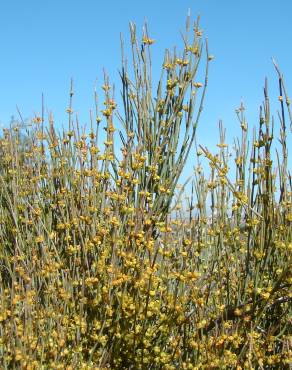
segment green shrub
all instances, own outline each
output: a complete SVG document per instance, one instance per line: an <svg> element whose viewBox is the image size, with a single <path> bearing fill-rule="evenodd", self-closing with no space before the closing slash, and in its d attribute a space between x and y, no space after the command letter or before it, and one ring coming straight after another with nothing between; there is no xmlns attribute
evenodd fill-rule
<svg viewBox="0 0 292 370"><path fill-rule="evenodd" d="M207 85L210 56L197 21L192 30L188 25L182 54L166 52L161 77L154 96L151 75L151 45L154 41L145 32L141 44L137 39L134 25L130 25L132 54L132 69L130 74L124 57L121 73L123 106L119 111L108 78L104 82L105 107L100 112L98 105L88 133L80 129L73 115L73 83L70 92L68 130L58 135L51 115L47 126L42 117L35 117L24 146L18 127L6 129L0 142L0 358L2 368L45 369L216 369L288 368L291 360L291 272L292 230L291 176L288 170L288 154L286 136L285 100L289 112L290 103L279 70L280 102L280 147L274 156L273 144L276 133L270 113L267 85L259 123L249 148L248 124L245 119L243 105L237 111L242 131L232 150L236 161L230 165L230 152L220 124L218 153L213 154L205 147L197 148L198 165L192 183L192 192L187 210L181 205L178 181L194 143ZM203 81L196 80L204 57L205 76ZM202 157L210 163L210 174L204 175ZM103 123L106 134L103 150L99 140ZM119 131L122 146L118 145L115 131ZM235 179L231 181L230 171L235 172Z"/></svg>

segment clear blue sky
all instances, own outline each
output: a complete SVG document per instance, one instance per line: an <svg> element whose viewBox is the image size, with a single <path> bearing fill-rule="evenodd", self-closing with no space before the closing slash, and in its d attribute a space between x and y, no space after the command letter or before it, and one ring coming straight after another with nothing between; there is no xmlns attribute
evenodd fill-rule
<svg viewBox="0 0 292 370"><path fill-rule="evenodd" d="M258 115L258 106L261 102L264 77L268 76L273 97L277 97L277 79L271 61L272 55L276 58L286 78L286 85L292 92L292 50L291 46L292 32L291 24L292 0L275 1L271 0L150 0L145 1L123 0L102 1L96 0L51 0L47 1L33 0L9 0L0 2L0 37L1 57L0 80L0 123L5 126L13 114L17 116L16 105L18 105L24 117L29 118L41 110L41 94L44 93L46 109L54 111L58 126L67 122L66 111L70 78L74 79L76 92L74 104L74 110L78 111L81 124L89 121L89 110L93 105L93 88L96 77L101 84L104 66L113 80L118 79L118 69L120 65L120 55L119 34L128 35L128 23L133 20L141 30L144 20L148 21L150 36L157 40L153 46L154 68L159 68L162 62L163 50L176 44L181 45L180 33L184 28L186 15L189 8L194 19L200 13L202 29L209 40L210 52L216 56L211 65L208 93L199 131L199 141L205 145L211 145L217 142L217 124L219 119L223 119L230 140L235 132L237 122L234 111L243 98L247 108L247 114L251 125L256 123Z"/></svg>

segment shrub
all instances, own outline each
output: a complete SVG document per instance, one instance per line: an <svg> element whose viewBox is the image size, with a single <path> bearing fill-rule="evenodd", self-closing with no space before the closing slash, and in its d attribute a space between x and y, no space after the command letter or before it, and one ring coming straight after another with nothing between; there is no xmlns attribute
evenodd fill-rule
<svg viewBox="0 0 292 370"><path fill-rule="evenodd" d="M280 148L273 154L275 130L270 114L267 82L264 89L265 101L260 110L260 119L249 149L248 127L242 105L237 112L242 131L233 148L235 180L229 176L230 152L224 137L224 127L220 124L219 152L213 155L207 148L197 147L198 166L194 175L187 213L179 200L183 190L177 193L178 181L194 143L207 85L210 57L206 43L205 52L198 21L190 31L189 20L182 54L166 52L161 77L154 97L151 76L151 45L153 41L145 31L141 44L137 39L135 26L131 24L132 72L128 72L124 56L121 73L123 110L119 112L108 77L104 80L105 108L100 112L98 105L89 132L81 130L73 115L73 83L70 92L68 129L58 135L51 115L47 127L43 117L35 117L24 146L18 127L6 129L0 143L0 306L0 355L2 368L47 369L137 369L288 368L291 354L291 268L292 230L291 176L289 172L284 100L290 114L290 104L279 69L280 103ZM201 62L205 54L205 76L202 82L197 79ZM205 156L210 165L210 174L204 174L201 156ZM100 144L101 130L103 122L106 135L103 150ZM119 131L121 146L117 144L115 131Z"/></svg>

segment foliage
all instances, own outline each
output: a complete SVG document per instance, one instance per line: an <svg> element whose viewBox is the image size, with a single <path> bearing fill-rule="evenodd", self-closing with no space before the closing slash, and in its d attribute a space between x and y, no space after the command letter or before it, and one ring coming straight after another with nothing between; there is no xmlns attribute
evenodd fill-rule
<svg viewBox="0 0 292 370"><path fill-rule="evenodd" d="M280 103L280 148L274 153L275 128L270 113L267 82L264 89L265 101L260 110L259 125L249 146L248 126L242 105L237 112L242 131L230 153L221 123L219 151L214 155L205 147L197 148L197 162L187 213L181 204L178 181L194 142L208 80L208 65L212 58L206 45L204 79L199 81L200 63L205 53L198 21L191 30L187 21L187 34L192 34L192 39L184 38L184 49L181 54L166 52L161 77L153 97L150 48L153 43L145 29L140 47L134 25L130 26L131 35L133 78L129 77L125 56L121 70L123 113L119 112L107 75L104 82L105 106L100 112L96 101L96 118L92 119L90 132L81 131L73 115L72 101L74 92L71 85L68 113L68 129L61 134L56 133L51 115L47 129L43 117L35 117L24 146L17 127L5 130L0 146L0 359L2 368L45 369L219 369L288 368L291 357L291 315L292 185L289 171L284 101L289 112L290 104L279 69ZM231 152L235 155L234 182L229 175ZM104 150L99 147L102 121L106 132ZM209 160L210 174L203 174L202 156ZM120 125L121 157L117 152L116 131Z"/></svg>

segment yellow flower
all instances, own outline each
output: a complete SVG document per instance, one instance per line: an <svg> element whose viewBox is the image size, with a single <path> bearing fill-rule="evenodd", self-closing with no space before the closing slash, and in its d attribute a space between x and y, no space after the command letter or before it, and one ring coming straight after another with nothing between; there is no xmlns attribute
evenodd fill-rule
<svg viewBox="0 0 292 370"><path fill-rule="evenodd" d="M40 243L44 242L44 237L42 235L37 237L36 236L35 241L36 243Z"/></svg>
<svg viewBox="0 0 292 370"><path fill-rule="evenodd" d="M263 299L268 300L270 296L270 293L268 292L263 292L260 294Z"/></svg>
<svg viewBox="0 0 292 370"><path fill-rule="evenodd" d="M143 39L142 40L144 44L148 45L152 45L155 41L154 39L151 39L147 36L143 36Z"/></svg>
<svg viewBox="0 0 292 370"><path fill-rule="evenodd" d="M204 319L202 320L197 324L197 328L200 329L205 327L207 323L208 322Z"/></svg>
<svg viewBox="0 0 292 370"><path fill-rule="evenodd" d="M241 316L242 314L242 310L238 308L237 307L234 311L234 314L237 316Z"/></svg>

